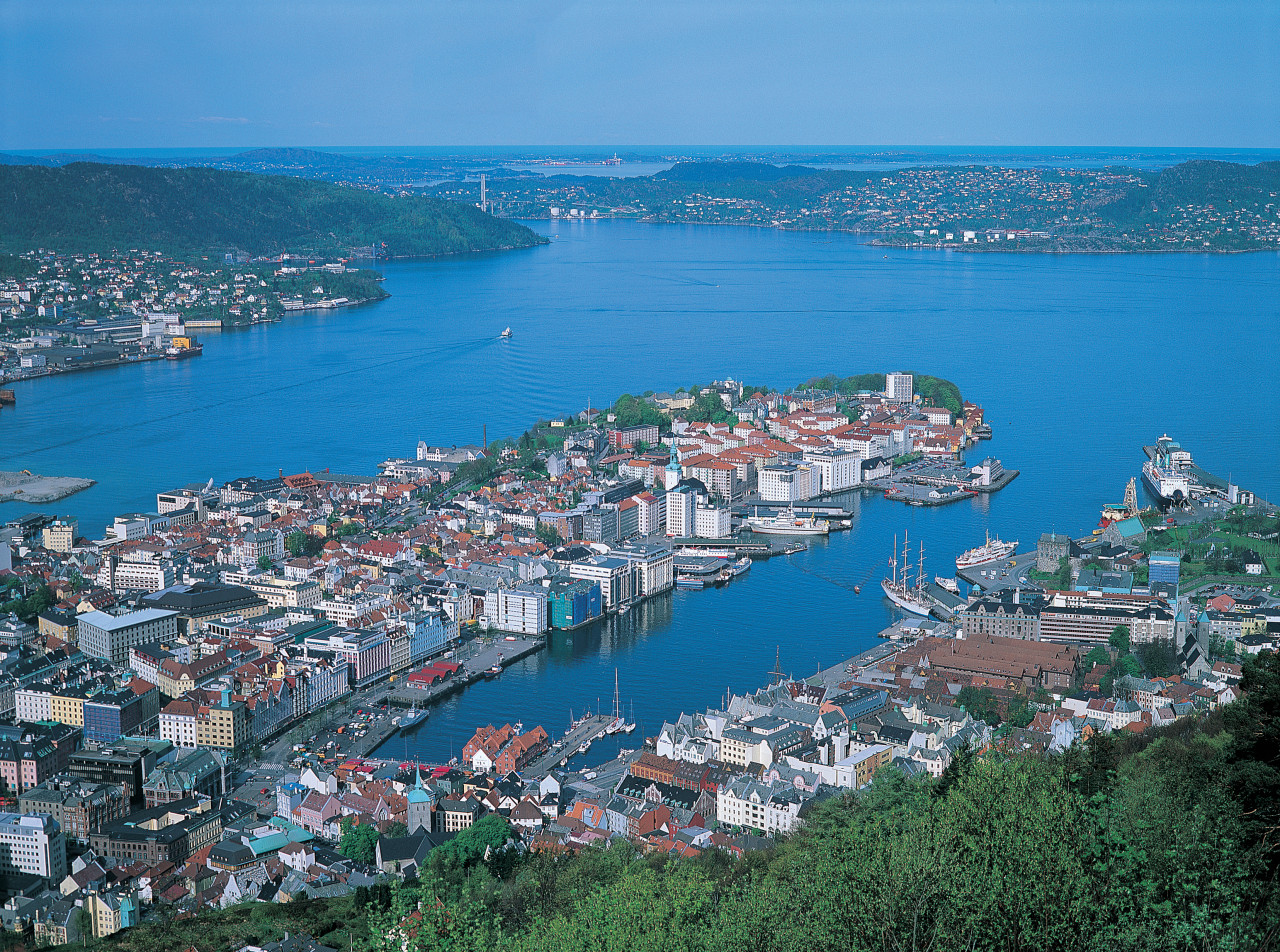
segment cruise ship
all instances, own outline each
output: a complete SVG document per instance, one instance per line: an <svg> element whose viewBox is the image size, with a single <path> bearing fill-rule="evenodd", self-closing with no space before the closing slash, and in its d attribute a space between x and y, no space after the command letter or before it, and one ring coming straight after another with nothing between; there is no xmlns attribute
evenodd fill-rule
<svg viewBox="0 0 1280 952"><path fill-rule="evenodd" d="M746 524L753 532L763 534L800 535L826 535L829 531L829 523L825 520L817 520L811 516L805 517L797 516L793 509L789 509L774 516L765 516L753 515L745 520Z"/></svg>
<svg viewBox="0 0 1280 952"><path fill-rule="evenodd" d="M956 560L956 569L963 569L998 561L1008 558L1016 553L1018 542L1004 543L998 538L992 539L988 531L986 542L983 546L970 549L961 554Z"/></svg>
<svg viewBox="0 0 1280 952"><path fill-rule="evenodd" d="M1192 456L1166 434L1161 436L1156 444L1152 458L1144 464L1142 473L1144 482L1155 497L1164 505L1182 505L1190 499Z"/></svg>

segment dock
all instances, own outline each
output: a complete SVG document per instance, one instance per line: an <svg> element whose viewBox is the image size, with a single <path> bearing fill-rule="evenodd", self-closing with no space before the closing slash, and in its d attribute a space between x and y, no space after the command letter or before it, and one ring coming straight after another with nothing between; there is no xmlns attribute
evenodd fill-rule
<svg viewBox="0 0 1280 952"><path fill-rule="evenodd" d="M574 757L579 755L579 749L583 744L592 742L605 735L606 728L615 720L612 716L598 714L583 719L564 736L560 742L560 747L551 749L522 772L526 778L542 778Z"/></svg>

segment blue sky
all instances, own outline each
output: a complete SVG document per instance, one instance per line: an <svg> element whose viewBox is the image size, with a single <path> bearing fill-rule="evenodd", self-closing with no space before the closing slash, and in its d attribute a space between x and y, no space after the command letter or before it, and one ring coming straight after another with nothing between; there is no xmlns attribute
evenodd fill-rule
<svg viewBox="0 0 1280 952"><path fill-rule="evenodd" d="M924 0L765 2L750 0L431 0L327 3L40 0L0 0L0 149L42 149L307 145L741 144L1100 145L1280 148L1280 2Z"/></svg>

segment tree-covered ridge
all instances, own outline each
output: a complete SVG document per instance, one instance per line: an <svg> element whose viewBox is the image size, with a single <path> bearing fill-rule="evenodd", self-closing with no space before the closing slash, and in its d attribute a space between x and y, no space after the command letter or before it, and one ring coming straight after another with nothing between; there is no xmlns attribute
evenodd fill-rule
<svg viewBox="0 0 1280 952"><path fill-rule="evenodd" d="M945 407L955 416L963 415L963 398L959 389L953 382L933 376L912 373L914 393L918 394L926 405ZM883 392L886 385L886 375L882 373L866 373L842 378L833 374L812 378L803 385L808 388L825 389L847 397L864 391Z"/></svg>
<svg viewBox="0 0 1280 952"><path fill-rule="evenodd" d="M137 247L177 254L239 252L257 256L282 253L345 255L353 248L377 247L380 256L425 256L526 247L545 241L527 228L487 214L472 206L425 197L397 197L298 178L196 168L171 169L77 163L55 168L36 166L0 166L0 249L19 253L37 247L85 252Z"/></svg>

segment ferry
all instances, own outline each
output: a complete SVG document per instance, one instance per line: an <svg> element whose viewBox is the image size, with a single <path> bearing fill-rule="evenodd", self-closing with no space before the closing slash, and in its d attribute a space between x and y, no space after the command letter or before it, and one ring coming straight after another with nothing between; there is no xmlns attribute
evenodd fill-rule
<svg viewBox="0 0 1280 952"><path fill-rule="evenodd" d="M1154 449L1153 457L1144 464L1142 472L1144 483L1163 506L1184 504L1190 499L1192 455L1166 434L1160 437Z"/></svg>
<svg viewBox="0 0 1280 952"><path fill-rule="evenodd" d="M801 535L825 535L829 533L829 523L824 520L818 520L811 516L805 517L797 516L792 508L773 516L762 517L757 514L746 519L746 525L754 532L762 534Z"/></svg>
<svg viewBox="0 0 1280 952"><path fill-rule="evenodd" d="M893 576L882 580L881 585L884 593L895 605L912 614L928 617L932 607L923 592L924 579L923 566L923 545L920 546L919 566L917 576L917 583L914 587L909 584L909 544L904 534L903 569L900 577L897 571L896 538L894 544L894 555L890 560Z"/></svg>
<svg viewBox="0 0 1280 952"><path fill-rule="evenodd" d="M675 581L675 587L687 589L702 589L706 587L706 580L701 577L689 575L677 575Z"/></svg>
<svg viewBox="0 0 1280 952"><path fill-rule="evenodd" d="M1017 541L1010 543L1003 542L997 537L993 540L988 532L984 546L969 549L955 559L956 569L964 569L1006 559L1015 553L1018 545Z"/></svg>

